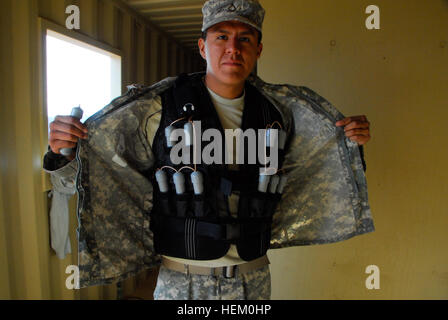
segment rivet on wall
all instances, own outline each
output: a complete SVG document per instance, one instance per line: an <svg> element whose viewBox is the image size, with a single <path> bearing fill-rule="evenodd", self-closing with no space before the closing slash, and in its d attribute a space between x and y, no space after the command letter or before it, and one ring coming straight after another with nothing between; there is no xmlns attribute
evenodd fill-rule
<svg viewBox="0 0 448 320"><path fill-rule="evenodd" d="M331 46L336 46L336 40L331 40L330 43Z"/></svg>

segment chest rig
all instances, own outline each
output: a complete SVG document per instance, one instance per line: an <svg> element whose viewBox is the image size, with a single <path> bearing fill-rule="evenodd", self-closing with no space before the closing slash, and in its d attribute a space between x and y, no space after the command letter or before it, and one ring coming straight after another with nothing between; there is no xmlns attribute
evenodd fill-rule
<svg viewBox="0 0 448 320"><path fill-rule="evenodd" d="M209 260L221 258L226 254L232 244L236 245L239 256L244 260L249 261L265 255L270 243L272 216L281 197L281 188L271 184L260 193L260 163L248 164L248 145L246 141L244 148L245 162L239 165L239 171L229 171L224 159L224 151L222 164L196 164L195 169L201 176L201 190L197 193L197 182L191 174L193 170L185 170L185 164L173 165L170 156L171 147L166 135L166 127L184 128L189 121L201 121L201 133L208 129L216 129L220 131L224 141L225 134L216 111L206 87L202 80L203 74L186 75L182 74L177 80L174 86L162 93L162 112L160 124L153 141L153 152L156 159L155 170L149 175L154 187L153 208L151 212L151 229L154 234L154 246L158 254L194 260ZM254 129L265 129L275 121L282 126L282 117L276 108L251 85L245 82L245 106L243 112L241 130ZM236 217L230 214L227 197L233 192L239 193L238 213ZM156 176L162 167L165 184L161 187L160 180ZM283 161L285 148L278 153L280 169ZM178 169L181 169L183 188L179 189ZM203 151L208 142L202 142L194 147ZM191 155L195 151L191 148Z"/></svg>

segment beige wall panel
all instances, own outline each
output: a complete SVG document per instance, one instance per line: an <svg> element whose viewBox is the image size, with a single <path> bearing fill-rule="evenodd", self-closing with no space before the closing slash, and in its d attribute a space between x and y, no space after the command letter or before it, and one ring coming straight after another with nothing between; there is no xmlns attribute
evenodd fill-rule
<svg viewBox="0 0 448 320"><path fill-rule="evenodd" d="M12 56L5 51L9 51L9 39L6 37L0 37L0 83L2 84L0 87L0 101L2 101L2 105L0 108L0 189L0 283L2 284L0 287L0 299L10 299L11 295L10 262L11 262L8 247L8 243L9 233L6 227L6 221L8 213L4 205L8 199L4 199L5 195L4 191L8 186L4 186L6 173L8 169L7 162L7 145L6 138L8 138L6 132L7 109L10 109L6 94L7 86L10 87L6 82L6 60ZM8 34L10 27L10 18L6 17L0 19L0 30ZM10 8L10 2L2 2L0 5L0 12L9 12Z"/></svg>
<svg viewBox="0 0 448 320"><path fill-rule="evenodd" d="M18 157L17 145L19 143L15 130L15 125L17 114L14 91L14 80L11 76L15 71L17 57L14 56L16 52L14 46L19 42L17 38L27 32L27 26L19 26L13 22L17 17L17 8L11 0L1 2L1 12L8 12L2 19L2 32L9 37L2 37L2 59L0 62L2 66L1 74L2 80L2 87L4 96L2 102L1 130L2 142L1 146L2 180L3 186L2 191L3 203L3 207L5 211L4 224L6 243L6 250L7 266L9 281L9 286L10 290L9 297L15 299L22 297L27 297L26 281L23 276L25 272L23 249L24 245L19 205L20 201L18 192L19 186L17 171L19 170L17 161ZM16 36L12 33L15 27L19 27ZM30 182L27 178L26 182Z"/></svg>
<svg viewBox="0 0 448 320"><path fill-rule="evenodd" d="M263 37L264 48L259 67L259 75L266 81L307 86L324 96L346 115L366 114L371 122L372 139L365 147L370 202L376 228L376 232L338 243L316 246L271 250L273 298L316 299L448 299L448 280L447 276L448 252L445 247L447 240L448 213L447 209L448 151L445 147L447 138L446 128L448 92L448 48L446 44L448 25L448 2L443 0L426 2L397 0L393 1L378 0L374 3L380 8L381 30L367 30L365 26L365 10L371 1L307 1L283 0L280 7L276 1L261 0L266 12ZM380 268L380 290L367 290L365 268L372 263Z"/></svg>
<svg viewBox="0 0 448 320"><path fill-rule="evenodd" d="M30 62L29 76L30 86L30 106L29 106L31 117L31 152L29 156L32 160L33 186L35 202L27 213L27 216L34 216L33 208L37 214L35 227L36 237L36 245L38 248L38 261L36 261L35 272L34 277L38 277L41 282L40 287L40 296L34 296L38 298L50 299L51 295L49 265L49 252L48 245L49 239L48 234L43 232L48 226L47 202L48 198L46 193L42 190L43 183L42 164L36 159L38 154L40 159L42 154L42 131L47 130L47 126L43 124L43 119L47 118L40 101L42 97L41 88L40 66L34 61L39 61L40 54L35 54L33 50L39 47L39 34L35 31L40 29L36 28L36 20L39 10L37 1L30 1L29 6L29 54L28 58ZM27 236L26 240L27 242L35 240ZM25 139L23 144L28 143L29 139ZM23 180L19 176L19 182ZM19 78L20 83L23 80ZM29 194L24 197L29 197Z"/></svg>
<svg viewBox="0 0 448 320"><path fill-rule="evenodd" d="M175 64L175 45L173 42L169 41L168 46L168 76L172 76L175 72L176 65Z"/></svg>
<svg viewBox="0 0 448 320"><path fill-rule="evenodd" d="M16 137L15 149L17 157L15 170L16 200L15 215L14 219L17 224L12 230L20 228L18 235L22 239L13 245L22 256L21 279L15 278L17 287L24 287L22 293L28 298L34 299L42 297L42 291L45 285L41 276L41 267L39 259L38 236L37 230L39 215L32 214L36 212L41 213L40 198L36 191L40 186L36 184L35 178L41 175L36 173L41 169L36 167L36 163L33 159L33 147L30 141L34 138L33 133L37 127L34 119L38 119L36 112L32 107L32 95L30 53L30 39L32 7L23 1L14 1L11 8L12 18L12 28L14 32L11 45L13 49L12 74L14 74L12 93L14 100L12 106L15 114L12 120L13 132ZM21 79L23 75L28 75L28 82Z"/></svg>
<svg viewBox="0 0 448 320"><path fill-rule="evenodd" d="M11 91L11 85L8 78L10 68L6 61L11 61L12 57L12 53L10 44L11 20L10 15L5 15L0 21L0 29L9 37L0 37L0 84L0 101L2 101L2 106L0 109L0 198L0 208L1 212L0 219L0 231L2 234L0 250L1 250L0 257L1 262L0 269L1 274L0 279L2 283L0 294L0 299L8 299L12 298L13 291L12 286L12 276L9 268L13 268L11 252L9 240L10 240L9 226L8 199L6 196L6 190L11 187L6 184L10 158L8 151L11 145L11 136L8 132L8 128L7 124L12 110L10 96L6 93ZM11 8L11 3L7 0L0 3L0 12L10 12Z"/></svg>
<svg viewBox="0 0 448 320"><path fill-rule="evenodd" d="M181 60L182 52L178 45L175 46L175 50L176 64L176 68L174 74L174 75L178 74L182 72L181 64Z"/></svg>
<svg viewBox="0 0 448 320"><path fill-rule="evenodd" d="M144 82L147 86L152 84L151 79L151 52L152 54L151 47L151 30L145 26L144 31L144 37L143 41L144 45L144 61L145 59L144 68Z"/></svg>
<svg viewBox="0 0 448 320"><path fill-rule="evenodd" d="M113 47L117 46L115 34L116 29L115 20L116 16L115 15L115 7L112 1L106 0L97 0L98 2L98 40L102 42L106 43Z"/></svg>
<svg viewBox="0 0 448 320"><path fill-rule="evenodd" d="M105 300L116 300L117 298L117 285L115 284L110 284L112 285L108 285L102 286L102 299Z"/></svg>
<svg viewBox="0 0 448 320"><path fill-rule="evenodd" d="M177 55L177 46L176 44L172 42L171 44L170 51L171 53L170 58L170 71L169 76L176 76L174 75L178 74Z"/></svg>
<svg viewBox="0 0 448 320"><path fill-rule="evenodd" d="M187 72L191 72L192 70L192 60L191 55L188 55L186 58L186 68Z"/></svg>
<svg viewBox="0 0 448 320"><path fill-rule="evenodd" d="M121 35L120 44L120 48L123 53L122 62L122 77L123 87L122 92L126 92L126 85L130 84L130 79L131 75L130 74L131 70L130 65L131 47L132 43L131 34L133 30L133 19L129 15L123 14L122 17L122 29L123 31Z"/></svg>
<svg viewBox="0 0 448 320"><path fill-rule="evenodd" d="M166 44L166 76L171 76L174 67L173 62L173 44L172 42L168 40Z"/></svg>
<svg viewBox="0 0 448 320"><path fill-rule="evenodd" d="M168 75L169 52L168 49L168 41L164 38L160 38L161 44L160 42L161 56L160 62L161 67L160 74L160 79L166 78Z"/></svg>
<svg viewBox="0 0 448 320"><path fill-rule="evenodd" d="M176 75L182 72L181 61L182 55L182 51L178 45L176 44L175 48L176 64L176 69L174 73L174 75Z"/></svg>
<svg viewBox="0 0 448 320"><path fill-rule="evenodd" d="M8 107L6 98L5 85L6 78L5 74L6 70L5 61L8 56L6 53L4 48L9 47L7 44L8 40L6 37L0 37L0 83L2 84L0 87L0 101L2 101L2 105L0 109L0 190L0 283L2 284L0 287L0 299L11 299L11 292L9 266L10 258L9 260L8 241L8 234L6 228L5 221L7 213L5 210L4 203L7 199L4 200L4 177L8 168L7 168L5 132L6 125L5 121L7 116L6 111ZM0 19L0 30L8 32L9 26L9 19ZM9 3L0 3L0 11L3 12L8 7L9 9Z"/></svg>
<svg viewBox="0 0 448 320"><path fill-rule="evenodd" d="M2 170L2 175L0 175L0 251L1 249L0 258L0 283L2 284L0 287L0 299L11 299L10 292L10 278L8 261L9 259L7 244L7 236L4 222L6 213L3 204L3 187L2 183L3 167Z"/></svg>
<svg viewBox="0 0 448 320"><path fill-rule="evenodd" d="M66 20L68 16L65 12L67 6L71 4L71 1L61 0L38 0L39 14L41 16L61 25L65 25ZM31 3L31 1L26 1L29 6Z"/></svg>
<svg viewBox="0 0 448 320"><path fill-rule="evenodd" d="M78 290L72 289L68 289L66 286L66 280L72 273L66 273L67 267L71 265L77 265L77 248L76 233L77 223L77 219L75 211L76 205L76 197L72 197L69 202L70 206L69 227L69 234L71 245L71 254L69 254L62 260L58 258L53 250L49 246L50 237L49 237L48 222L44 232L47 236L47 252L50 267L49 268L51 288L51 297L64 300L79 299L82 295L85 289ZM48 205L50 207L51 201L48 201ZM50 208L48 207L47 212Z"/></svg>
<svg viewBox="0 0 448 320"><path fill-rule="evenodd" d="M163 40L161 36L159 35L157 38L157 48L159 60L157 62L157 79L158 81L162 79L163 61L163 50L162 48L163 44Z"/></svg>
<svg viewBox="0 0 448 320"><path fill-rule="evenodd" d="M186 72L185 63L185 50L183 49L179 49L179 67L181 72Z"/></svg>
<svg viewBox="0 0 448 320"><path fill-rule="evenodd" d="M0 24L2 32L0 54L1 101L0 134L2 138L0 148L1 179L0 184L0 245L1 255L0 280L2 284L0 292L1 298L24 299L115 299L117 294L116 285L111 285L71 291L65 287L67 265L77 265L76 216L76 196L70 202L70 233L72 252L61 261L50 247L49 208L51 201L47 196L42 177L42 155L46 150L46 111L42 104L45 87L42 79L40 39L38 17L42 17L63 27L68 16L65 12L67 6L73 4L80 6L81 29L73 32L78 32L122 50L122 81L123 87L138 80L150 84L167 76L167 56L166 39L160 38L164 45L158 46L158 35L144 19L135 16L116 1L80 0L2 0L0 4L0 11L3 15ZM136 286L136 278L131 278L123 283L123 295L132 293ZM135 33L135 20L141 24L142 33Z"/></svg>
<svg viewBox="0 0 448 320"><path fill-rule="evenodd" d="M159 68L159 58L160 60L159 51L159 43L158 39L159 35L156 31L152 31L150 35L150 61L149 66L150 78L150 82L151 84L156 82L159 80L159 76L158 72Z"/></svg>
<svg viewBox="0 0 448 320"><path fill-rule="evenodd" d="M146 56L145 47L146 49L145 40L145 27L140 24L136 24L136 42L135 46L137 55L136 56L136 60L132 62L136 65L136 82L140 84L145 84L145 70Z"/></svg>
<svg viewBox="0 0 448 320"><path fill-rule="evenodd" d="M194 72L205 71L204 65L203 65L202 61L198 55L195 55L194 62L194 70L193 70Z"/></svg>
<svg viewBox="0 0 448 320"><path fill-rule="evenodd" d="M97 39L98 37L98 0L79 0L80 16L81 32L91 37L92 38Z"/></svg>

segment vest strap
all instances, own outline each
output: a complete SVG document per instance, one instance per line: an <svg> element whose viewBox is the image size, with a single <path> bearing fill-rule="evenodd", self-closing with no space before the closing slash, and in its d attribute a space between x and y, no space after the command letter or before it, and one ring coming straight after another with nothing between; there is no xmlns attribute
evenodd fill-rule
<svg viewBox="0 0 448 320"><path fill-rule="evenodd" d="M167 216L163 216L163 219L159 219L158 223L158 231L164 233L169 231L177 233L184 233L187 227L188 231L188 235L192 235L202 237L207 237L216 240L225 240L233 242L237 240L241 239L241 230L244 230L244 237L249 237L263 232L269 230L271 222L270 219L250 219L253 221L240 221L239 224L235 218L235 223L215 223L197 220L190 218L185 219Z"/></svg>

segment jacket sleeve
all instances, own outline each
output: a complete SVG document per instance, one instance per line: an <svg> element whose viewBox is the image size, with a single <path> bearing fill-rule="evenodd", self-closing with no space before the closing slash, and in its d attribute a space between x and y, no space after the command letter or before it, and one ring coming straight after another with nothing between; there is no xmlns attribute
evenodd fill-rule
<svg viewBox="0 0 448 320"><path fill-rule="evenodd" d="M55 251L57 255L60 259L64 259L66 254L71 253L71 247L69 235L69 200L75 192L75 179L77 168L77 164L75 160L71 161L67 160L64 156L54 153L50 148L44 158L44 171L50 174L52 184L53 188L51 193L52 199L50 213L50 230L51 246Z"/></svg>
<svg viewBox="0 0 448 320"><path fill-rule="evenodd" d="M75 160L69 161L66 157L59 154L54 153L49 147L48 152L44 155L43 166L44 171L54 176L66 179L74 179L76 174L77 168L77 164Z"/></svg>

